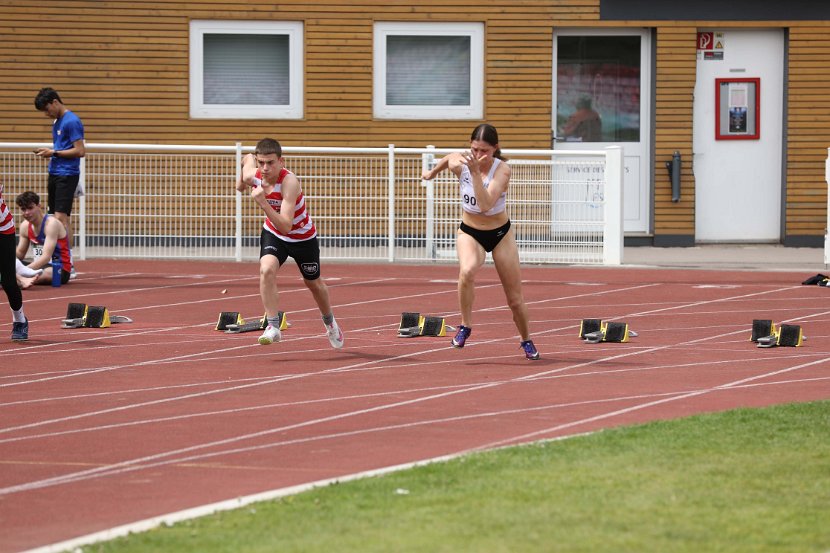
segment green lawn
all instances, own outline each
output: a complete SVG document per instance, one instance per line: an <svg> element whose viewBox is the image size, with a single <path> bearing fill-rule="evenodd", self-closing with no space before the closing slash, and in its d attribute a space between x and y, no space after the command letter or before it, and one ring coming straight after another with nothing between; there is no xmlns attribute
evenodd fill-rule
<svg viewBox="0 0 830 553"><path fill-rule="evenodd" d="M88 551L125 552L488 552L782 552L830 552L830 402L826 401L752 410L746 409L610 430L564 440L482 453L380 477L339 484L84 548Z"/></svg>

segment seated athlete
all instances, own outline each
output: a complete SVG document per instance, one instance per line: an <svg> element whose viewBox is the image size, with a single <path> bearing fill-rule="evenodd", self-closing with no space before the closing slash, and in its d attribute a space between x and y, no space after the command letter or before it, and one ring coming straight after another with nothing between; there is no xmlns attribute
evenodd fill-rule
<svg viewBox="0 0 830 553"><path fill-rule="evenodd" d="M61 284L69 283L73 262L66 228L55 216L44 213L40 203L40 198L35 192L27 191L17 196L16 203L21 210L24 221L20 223L19 238L16 253L18 260L24 259L28 252L31 244L33 251L33 260L27 267L33 271L42 271L38 274L30 277L16 276L21 288L26 289L35 284L52 284L52 259L58 260L61 265Z"/></svg>

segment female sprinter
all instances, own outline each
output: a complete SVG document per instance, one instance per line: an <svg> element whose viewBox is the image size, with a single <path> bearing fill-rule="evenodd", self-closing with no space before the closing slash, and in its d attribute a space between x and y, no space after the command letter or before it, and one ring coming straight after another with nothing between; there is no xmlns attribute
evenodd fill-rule
<svg viewBox="0 0 830 553"><path fill-rule="evenodd" d="M518 249L510 221L505 209L506 196L510 178L510 168L501 155L497 130L489 124L481 124L472 132L469 152L453 153L441 158L433 169L423 172L423 180L430 180L447 168L459 178L462 207L462 220L457 233L456 247L459 260L458 294L462 321L452 342L453 346L461 349L471 334L475 276L484 263L487 252L491 252L494 263L505 293L516 326L521 337L521 346L528 360L538 360L540 356L530 337L527 308L523 298Z"/></svg>

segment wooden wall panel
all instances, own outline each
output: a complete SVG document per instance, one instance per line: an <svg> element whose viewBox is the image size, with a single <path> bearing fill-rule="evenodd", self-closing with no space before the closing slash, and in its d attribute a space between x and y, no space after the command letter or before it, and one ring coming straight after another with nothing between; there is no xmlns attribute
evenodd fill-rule
<svg viewBox="0 0 830 553"><path fill-rule="evenodd" d="M373 23L377 21L482 21L486 24L485 119L499 127L504 147L523 148L550 147L552 27L558 21L589 23L599 17L597 0L569 0L565 2L522 1L504 6L459 1L449 3L433 0L405 6L375 0L356 3L326 0L313 5L297 0L267 6L237 0L173 2L63 2L48 26L42 23L39 4L28 0L0 7L0 32L4 46L0 54L0 76L8 86L0 94L0 141L47 141L50 124L32 108L32 99L40 86L53 86L86 123L88 141L223 144L239 141L249 144L266 135L274 135L287 145L374 146L391 143L403 146L464 145L476 121L411 121L375 120L372 116ZM295 121L191 120L188 113L188 26L190 19L293 20L304 21L305 70L304 119ZM62 26L74 29L57 40L53 29Z"/></svg>
<svg viewBox="0 0 830 553"><path fill-rule="evenodd" d="M658 27L655 54L655 107L654 172L654 233L670 235L694 235L694 179L692 171L692 105L696 74L696 26L664 26ZM675 150L682 155L681 195L679 202L672 202L671 182L665 164L671 160Z"/></svg>
<svg viewBox="0 0 830 553"><path fill-rule="evenodd" d="M825 179L825 163L830 145L830 86L830 27L827 22L819 23L790 26L788 57L787 133L785 139L787 158L786 179L787 183L785 215L786 235L823 236L828 223L827 208L827 183Z"/></svg>
<svg viewBox="0 0 830 553"><path fill-rule="evenodd" d="M374 0L353 2L290 0L272 4L256 4L240 0L156 1L144 2L67 0L54 7L44 23L43 4L32 0L0 2L0 141L48 141L51 123L34 109L32 99L40 86L54 86L85 122L88 142L229 144L238 141L250 145L263 136L274 136L287 145L376 146L391 143L401 146L466 146L468 134L478 121L411 121L375 120L372 116L373 25L375 21L481 21L485 23L485 119L499 128L503 148L548 148L552 113L552 38L554 27L643 27L656 29L655 51L654 234L693 235L694 231L694 177L692 173L692 107L696 60L695 42L697 27L783 27L789 29L786 157L786 234L822 236L826 225L826 189L824 166L830 139L830 29L827 22L689 22L654 21L600 22L598 0L522 0L501 4L454 0L426 0L405 4ZM305 74L304 118L300 120L193 120L189 119L188 26L191 19L228 20L287 20L304 22ZM684 158L681 202L671 202L671 189L665 164L676 149Z"/></svg>

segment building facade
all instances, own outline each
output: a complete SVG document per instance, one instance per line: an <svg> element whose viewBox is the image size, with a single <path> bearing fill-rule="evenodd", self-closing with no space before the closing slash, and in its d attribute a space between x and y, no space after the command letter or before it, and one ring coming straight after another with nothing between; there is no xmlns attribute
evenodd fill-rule
<svg viewBox="0 0 830 553"><path fill-rule="evenodd" d="M640 0L564 0L482 4L477 2L399 2L322 0L312 5L300 0L257 5L238 0L172 2L77 1L60 4L46 14L40 4L28 0L0 3L0 67L5 85L0 92L0 142L48 141L51 123L33 109L33 97L41 86L53 86L85 123L87 141L101 143L207 144L250 143L270 135L291 146L466 146L471 129L483 120L498 127L503 149L596 149L613 144L625 147L625 241L631 245L686 246L710 242L780 243L790 246L822 247L827 223L825 164L830 138L830 7L823 0L696 2L690 5Z"/></svg>

